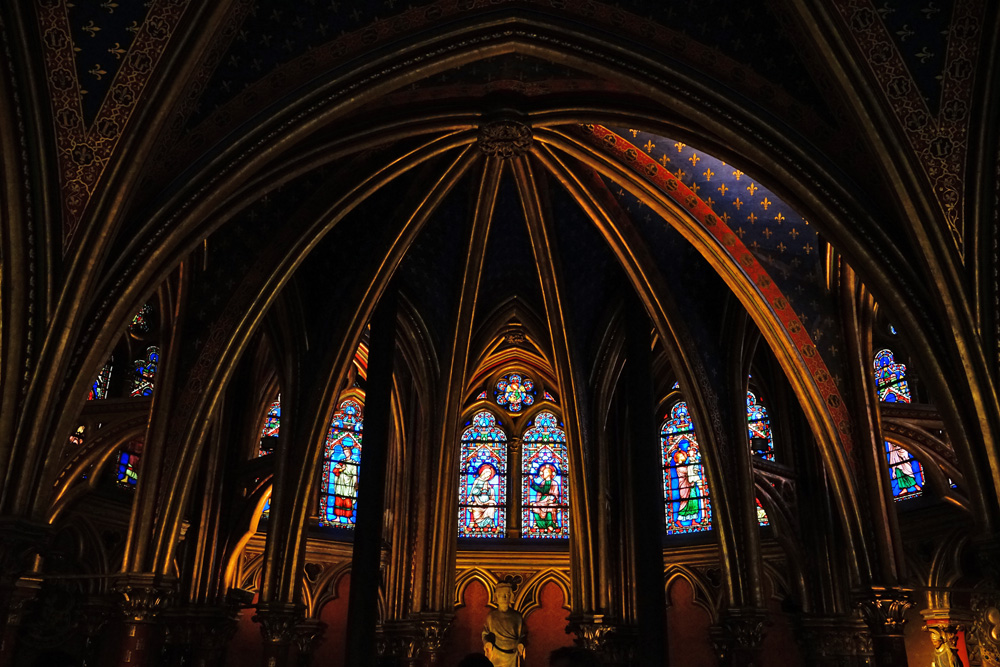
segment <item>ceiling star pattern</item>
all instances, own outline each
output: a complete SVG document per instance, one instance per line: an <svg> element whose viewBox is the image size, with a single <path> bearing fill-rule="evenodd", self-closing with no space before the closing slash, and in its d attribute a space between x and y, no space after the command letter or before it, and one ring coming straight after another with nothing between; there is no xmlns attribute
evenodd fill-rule
<svg viewBox="0 0 1000 667"><path fill-rule="evenodd" d="M86 3L86 10L66 0L38 3L37 15L42 41L58 156L59 177L62 193L63 251L71 245L86 208L148 81L188 5L188 0L162 0L143 3L123 0Z"/></svg>
<svg viewBox="0 0 1000 667"><path fill-rule="evenodd" d="M647 179L679 205L718 242L724 247L735 263L753 284L779 321L793 343L803 365L809 372L820 393L825 397L828 408L848 451L853 447L851 420L839 388L839 375L832 374L825 358L835 359L839 352L837 344L830 346L824 354L813 340L811 332L769 272L738 236L701 197L679 179L677 174L655 160L647 153L611 130L598 125L589 125L584 128L591 143L607 152L636 173Z"/></svg>
<svg viewBox="0 0 1000 667"><path fill-rule="evenodd" d="M78 0L66 3L67 15L71 33L77 77L80 82L81 104L85 123L90 124L94 119L140 28L145 21L152 1L130 0Z"/></svg>
<svg viewBox="0 0 1000 667"><path fill-rule="evenodd" d="M869 66L870 74L879 87L924 171L959 255L965 257L965 237L963 203L965 198L966 162L974 86L975 62L978 57L982 32L981 18L986 10L982 0L921 1L911 3L887 2L877 5L871 0L836 0L834 4L842 19L845 31ZM917 40L917 34L923 35L924 44L917 53L924 53L924 46L941 50L941 59L919 58L913 52L909 39ZM927 26L933 22L936 28L924 27L917 33L913 26ZM935 30L942 34L931 38Z"/></svg>

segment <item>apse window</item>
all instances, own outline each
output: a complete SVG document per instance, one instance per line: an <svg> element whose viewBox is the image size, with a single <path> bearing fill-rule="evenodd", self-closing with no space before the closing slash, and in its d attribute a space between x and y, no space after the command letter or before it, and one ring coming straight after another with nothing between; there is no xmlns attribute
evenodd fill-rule
<svg viewBox="0 0 1000 667"><path fill-rule="evenodd" d="M466 422L460 440L460 463L458 536L464 538L494 538L517 537L539 539L556 539L569 537L569 505L567 436L553 406L554 396L545 390L538 399L536 381L522 372L508 372L492 382L492 402L487 392L478 392L471 416ZM521 447L510 447L512 439Z"/></svg>
<svg viewBox="0 0 1000 667"><path fill-rule="evenodd" d="M911 403L911 396L908 384L906 380L906 366L895 361L893 352L889 349L882 349L874 356L874 370L879 401L890 403Z"/></svg>
<svg viewBox="0 0 1000 667"><path fill-rule="evenodd" d="M363 396L357 390L342 399L331 421L324 447L324 459L320 498L320 525L353 529L357 519L357 495L362 443L363 421Z"/></svg>

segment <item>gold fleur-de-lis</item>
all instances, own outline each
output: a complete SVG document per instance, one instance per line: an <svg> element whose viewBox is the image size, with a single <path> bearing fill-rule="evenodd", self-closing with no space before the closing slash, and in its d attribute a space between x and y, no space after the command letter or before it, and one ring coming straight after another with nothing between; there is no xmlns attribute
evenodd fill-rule
<svg viewBox="0 0 1000 667"><path fill-rule="evenodd" d="M755 184L751 182L747 189L751 196L754 196L758 188Z"/></svg>
<svg viewBox="0 0 1000 667"><path fill-rule="evenodd" d="M752 224L755 224L756 220L758 219L756 215L752 212L747 216L747 220Z"/></svg>
<svg viewBox="0 0 1000 667"><path fill-rule="evenodd" d="M704 178L705 177L706 181L710 181L711 177L716 174L709 168L704 172L703 173Z"/></svg>
<svg viewBox="0 0 1000 667"><path fill-rule="evenodd" d="M738 182L739 181L744 172L743 172L739 170L734 170L732 173Z"/></svg>
<svg viewBox="0 0 1000 667"><path fill-rule="evenodd" d="M692 166L696 166L697 162L701 160L696 154L692 154L692 156L687 159L691 162Z"/></svg>
<svg viewBox="0 0 1000 667"><path fill-rule="evenodd" d="M803 248L805 252L807 255L811 253L814 248L811 244L807 243Z"/></svg>
<svg viewBox="0 0 1000 667"><path fill-rule="evenodd" d="M140 27L137 21L133 21L126 29L128 31L134 33L132 34L137 33L140 29Z"/></svg>
<svg viewBox="0 0 1000 667"><path fill-rule="evenodd" d="M789 234L793 240L797 239L797 237L799 234L798 230L794 228L792 228L789 232Z"/></svg>
<svg viewBox="0 0 1000 667"><path fill-rule="evenodd" d="M765 196L761 203L761 204L765 211L768 210L768 209L772 202Z"/></svg>
<svg viewBox="0 0 1000 667"><path fill-rule="evenodd" d="M659 160L659 163L665 168L667 163L670 161L670 158L664 153Z"/></svg>
<svg viewBox="0 0 1000 667"><path fill-rule="evenodd" d="M722 183L717 189L721 194L724 197L728 189L725 184L726 183Z"/></svg>
<svg viewBox="0 0 1000 667"><path fill-rule="evenodd" d="M101 30L101 28L95 25L94 21L92 20L86 25L81 27L82 30L88 33L91 37L95 37L97 32Z"/></svg>
<svg viewBox="0 0 1000 667"><path fill-rule="evenodd" d="M693 192L696 193L700 190L700 186L696 183L692 183L690 187Z"/></svg>
<svg viewBox="0 0 1000 667"><path fill-rule="evenodd" d="M777 248L782 254L787 248L787 247L783 242L779 242Z"/></svg>
<svg viewBox="0 0 1000 667"><path fill-rule="evenodd" d="M745 231L742 227L740 227L736 229L734 233L738 235L741 239L743 238L746 232Z"/></svg>
<svg viewBox="0 0 1000 667"><path fill-rule="evenodd" d="M770 228L765 227L762 233L765 237L765 238L770 239L773 233L770 229Z"/></svg>
<svg viewBox="0 0 1000 667"><path fill-rule="evenodd" d="M89 73L93 75L99 80L101 80L103 75L107 74L107 72L101 68L100 64L96 64L95 66L88 70L88 74Z"/></svg>
<svg viewBox="0 0 1000 667"><path fill-rule="evenodd" d="M101 4L101 7L105 9L110 13L113 13L115 8L119 7L118 3L111 0L107 0Z"/></svg>
<svg viewBox="0 0 1000 667"><path fill-rule="evenodd" d="M120 59L126 52L126 50L120 47L120 43L116 41L114 47L108 48L108 52L112 53L116 59Z"/></svg>
<svg viewBox="0 0 1000 667"><path fill-rule="evenodd" d="M775 216L775 221L777 221L779 225L785 220L785 216L779 211Z"/></svg>
<svg viewBox="0 0 1000 667"><path fill-rule="evenodd" d="M653 140L648 140L646 144L642 147L648 152L646 153L651 153L652 149L656 146L655 145L652 141Z"/></svg>
<svg viewBox="0 0 1000 667"><path fill-rule="evenodd" d="M632 134L633 138L636 138L637 136L638 130L634 129L629 129L628 131Z"/></svg>
<svg viewBox="0 0 1000 667"><path fill-rule="evenodd" d="M674 144L679 154L683 149L687 145L681 142L676 142Z"/></svg>
<svg viewBox="0 0 1000 667"><path fill-rule="evenodd" d="M683 180L683 179L686 174L682 169L678 168L678 169L675 175L678 180Z"/></svg>
<svg viewBox="0 0 1000 667"><path fill-rule="evenodd" d="M738 197L734 200L734 202L733 203L737 209L738 210L740 210L743 204L742 200Z"/></svg>

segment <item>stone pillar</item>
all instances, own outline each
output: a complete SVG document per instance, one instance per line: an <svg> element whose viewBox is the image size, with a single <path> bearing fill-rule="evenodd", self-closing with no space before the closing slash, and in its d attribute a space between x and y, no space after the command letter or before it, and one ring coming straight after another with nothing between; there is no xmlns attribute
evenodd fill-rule
<svg viewBox="0 0 1000 667"><path fill-rule="evenodd" d="M253 617L253 621L259 623L263 639L263 667L291 667L293 645L296 635L296 628L302 617L302 608L295 605L276 604L267 606L262 605L258 607L258 612Z"/></svg>
<svg viewBox="0 0 1000 667"><path fill-rule="evenodd" d="M114 591L122 596L119 606L125 618L124 633L117 663L121 667L146 667L153 664L163 638L162 628L159 622L159 616L168 604L173 592L175 582L171 579L148 573L124 575L114 584Z"/></svg>
<svg viewBox="0 0 1000 667"><path fill-rule="evenodd" d="M641 643L638 639L638 633L635 627L624 626L601 614L579 614L569 616L567 631L576 634L576 645L597 654L608 667L639 665L648 664L641 660L642 654L637 651Z"/></svg>
<svg viewBox="0 0 1000 667"><path fill-rule="evenodd" d="M326 628L326 624L318 619L308 618L298 623L295 629L295 642L298 656L297 661L298 667L310 667L315 649L319 644Z"/></svg>
<svg viewBox="0 0 1000 667"><path fill-rule="evenodd" d="M0 608L6 612L5 624L0 635L0 667L7 667L13 663L23 619L32 603L36 599L41 587L41 580L34 577L20 577L7 587L0 594L3 604Z"/></svg>
<svg viewBox="0 0 1000 667"><path fill-rule="evenodd" d="M874 588L855 603L860 610L863 618L871 633L874 662L875 667L897 667L906 665L907 661L903 634L906 610L913 605L906 593L899 589L889 588Z"/></svg>
<svg viewBox="0 0 1000 667"><path fill-rule="evenodd" d="M870 633L860 618L844 616L830 617L808 616L802 619L800 633L804 664L814 667L866 667L872 664L872 642Z"/></svg>
<svg viewBox="0 0 1000 667"><path fill-rule="evenodd" d="M89 600L81 606L83 629L85 633L85 640L82 661L82 667L95 667L99 664L101 647L100 639L107 623L115 612L115 606L103 596Z"/></svg>
<svg viewBox="0 0 1000 667"><path fill-rule="evenodd" d="M762 664L760 654L763 642L766 617L762 611L755 609L744 610L735 609L725 612L718 625L712 627L711 636L713 647L719 659L720 666L729 667L751 667Z"/></svg>
<svg viewBox="0 0 1000 667"><path fill-rule="evenodd" d="M356 524L354 532L351 585L349 594L346 639L346 663L355 667L374 667L376 658L375 635L378 618L379 591L381 580L381 559L387 466L391 420L391 397L393 385L393 363L395 351L396 303L394 288L390 287L383 296L372 317L366 394L364 443L361 452Z"/></svg>

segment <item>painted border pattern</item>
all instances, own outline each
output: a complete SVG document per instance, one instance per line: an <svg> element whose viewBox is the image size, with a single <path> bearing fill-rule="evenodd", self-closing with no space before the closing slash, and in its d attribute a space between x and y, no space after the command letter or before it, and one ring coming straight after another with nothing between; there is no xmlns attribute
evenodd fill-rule
<svg viewBox="0 0 1000 667"><path fill-rule="evenodd" d="M835 381L807 331L781 291L764 268L738 237L714 212L709 206L680 180L643 151L612 131L600 125L585 125L591 143L605 151L609 151L625 165L648 180L682 207L724 247L735 263L756 287L794 344L803 366L808 369L810 376L821 395L825 397L826 407L838 429L847 455L854 449L850 414Z"/></svg>

